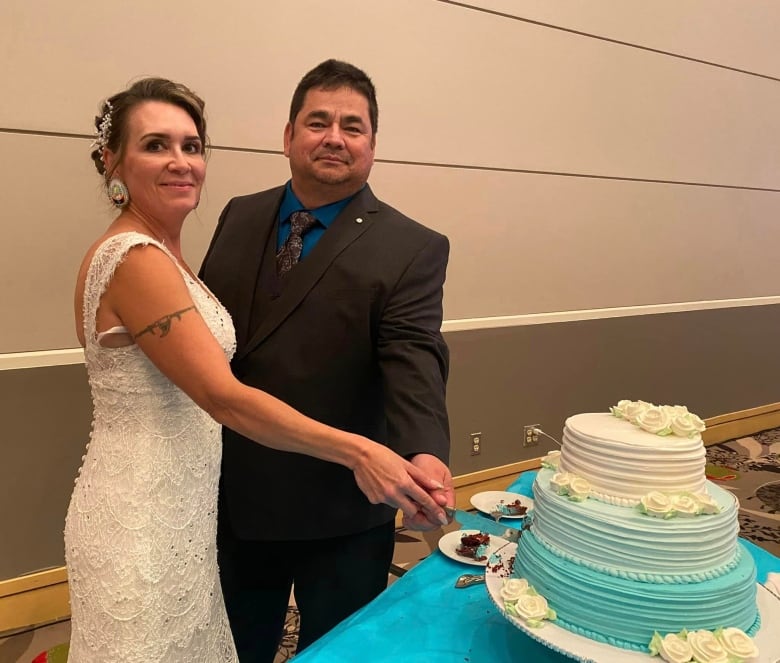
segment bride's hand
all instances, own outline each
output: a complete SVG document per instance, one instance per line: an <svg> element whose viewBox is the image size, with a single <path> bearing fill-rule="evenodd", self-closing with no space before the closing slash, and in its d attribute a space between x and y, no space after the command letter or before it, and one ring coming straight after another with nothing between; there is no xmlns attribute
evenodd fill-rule
<svg viewBox="0 0 780 663"><path fill-rule="evenodd" d="M431 522L438 522L443 525L448 522L446 514L429 493L444 488L440 482L431 478L424 472L385 446L370 441L353 469L357 484L372 504L384 503L401 510L406 518L412 518L421 510Z"/></svg>

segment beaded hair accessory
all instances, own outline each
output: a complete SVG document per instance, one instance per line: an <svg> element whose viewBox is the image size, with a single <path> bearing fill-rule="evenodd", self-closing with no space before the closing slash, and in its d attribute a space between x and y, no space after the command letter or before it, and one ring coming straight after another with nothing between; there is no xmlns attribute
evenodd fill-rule
<svg viewBox="0 0 780 663"><path fill-rule="evenodd" d="M102 117L96 133L96 137L92 144L92 148L97 148L101 153L101 160L103 160L102 151L106 149L111 135L112 117L113 108L111 102L107 100L105 104L106 109Z"/></svg>

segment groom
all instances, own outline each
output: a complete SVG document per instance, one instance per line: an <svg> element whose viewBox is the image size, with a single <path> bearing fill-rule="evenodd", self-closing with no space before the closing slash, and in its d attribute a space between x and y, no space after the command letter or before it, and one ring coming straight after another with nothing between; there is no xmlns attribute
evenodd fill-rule
<svg viewBox="0 0 780 663"><path fill-rule="evenodd" d="M373 164L378 115L374 85L363 71L345 62L327 60L305 75L295 90L284 135L284 152L290 161L291 181L273 189L232 199L224 209L201 271L203 279L234 317L238 346L232 367L239 380L273 394L312 418L384 443L446 486L436 497L441 505L455 503L448 466L449 436L445 397L449 353L441 334L443 286L449 250L448 238L415 222L376 198L366 182ZM219 519L219 560L227 608L241 663L272 662L281 636L292 584L301 619L299 651L379 594L385 587L393 553L395 511L388 506L369 504L349 469L312 458L262 447L226 428ZM404 524L417 529L438 528L420 513Z"/></svg>

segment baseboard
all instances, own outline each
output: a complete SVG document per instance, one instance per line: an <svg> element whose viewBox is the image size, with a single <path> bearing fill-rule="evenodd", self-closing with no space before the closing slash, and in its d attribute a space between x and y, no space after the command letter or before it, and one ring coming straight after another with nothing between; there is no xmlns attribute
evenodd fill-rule
<svg viewBox="0 0 780 663"><path fill-rule="evenodd" d="M775 403L706 419L705 422L707 427L703 434L704 443L708 446L732 439L749 436L767 429L780 427L780 403Z"/></svg>
<svg viewBox="0 0 780 663"><path fill-rule="evenodd" d="M25 628L66 618L70 616L66 572L64 566L10 579L0 582L0 636ZM716 444L727 440L751 435L766 429L780 427L780 402L705 419L707 428L703 436L705 445ZM539 468L541 458L534 458L454 477L453 481L456 491L456 505L460 508L470 509L470 498L476 493L488 490L503 490L522 472ZM395 523L400 527L401 521L400 514Z"/></svg>
<svg viewBox="0 0 780 663"><path fill-rule="evenodd" d="M36 625L53 622L70 617L67 577L64 566L6 580L0 582L0 637Z"/></svg>

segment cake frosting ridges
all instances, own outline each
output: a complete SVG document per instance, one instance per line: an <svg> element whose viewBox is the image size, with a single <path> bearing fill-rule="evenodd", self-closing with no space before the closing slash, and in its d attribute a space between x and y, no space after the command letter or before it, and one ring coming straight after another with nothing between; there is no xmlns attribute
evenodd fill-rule
<svg viewBox="0 0 780 663"><path fill-rule="evenodd" d="M635 508L626 508L589 499L583 502L573 502L551 490L549 482L554 470L544 469L539 472L534 488L535 502L533 530L538 538L564 556L571 556L614 575L664 576L666 582L685 582L726 572L734 563L738 535L737 506L732 494L712 484L707 484L709 491L721 509L720 513L702 517L665 520L648 517Z"/></svg>
<svg viewBox="0 0 780 663"><path fill-rule="evenodd" d="M588 413L568 417L565 425L560 469L587 479L591 485L593 497L611 503L628 506L636 505L644 494L652 490L698 492L703 490L705 481L704 468L707 459L700 434L688 437L652 435L638 428L625 419L619 419L608 413Z"/></svg>
<svg viewBox="0 0 780 663"><path fill-rule="evenodd" d="M546 600L559 626L596 640L631 650L649 651L651 640L657 644L665 635L699 631L722 633L723 627L754 635L761 624L756 602L756 568L752 557L738 541L738 503L731 493L705 479L706 454L701 436L703 421L682 406L657 406L641 401L621 401L611 413L576 414L566 420L561 451L546 457L534 483L534 509L529 518L530 525L518 542L513 574Z"/></svg>
<svg viewBox="0 0 780 663"><path fill-rule="evenodd" d="M756 609L756 571L750 553L738 554L738 564L732 571L716 578L699 582L679 584L649 583L604 574L554 554L533 535L533 527L520 538L514 571L525 578L556 612L558 625L596 640L632 650L646 651L654 632L665 633L699 629L710 630L725 625L737 627L752 636L758 629L761 622Z"/></svg>

